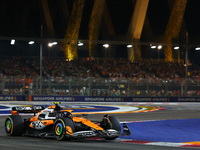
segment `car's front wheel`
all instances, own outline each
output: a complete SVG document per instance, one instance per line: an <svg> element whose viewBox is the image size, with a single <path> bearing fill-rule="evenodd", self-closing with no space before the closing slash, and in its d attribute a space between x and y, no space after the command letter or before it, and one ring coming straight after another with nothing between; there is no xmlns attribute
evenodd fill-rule
<svg viewBox="0 0 200 150"><path fill-rule="evenodd" d="M75 130L74 125L74 124L71 118L58 118L55 122L53 127L54 131L54 136L57 140L61 141L59 140L70 140L70 137L72 137Z"/></svg>
<svg viewBox="0 0 200 150"><path fill-rule="evenodd" d="M121 127L120 122L117 117L113 116L108 116L109 121L109 125L110 129L113 129L119 132L120 134L121 130ZM114 139L118 138L118 136L113 136L115 137L107 137L104 139L109 140L116 140Z"/></svg>

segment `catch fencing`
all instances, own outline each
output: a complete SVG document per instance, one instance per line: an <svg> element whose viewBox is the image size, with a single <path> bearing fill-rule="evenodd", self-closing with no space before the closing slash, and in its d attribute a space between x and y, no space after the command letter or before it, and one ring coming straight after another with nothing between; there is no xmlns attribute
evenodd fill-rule
<svg viewBox="0 0 200 150"><path fill-rule="evenodd" d="M40 82L40 77L31 77L27 78L24 76L0 76L0 93L3 95L24 95L29 96L27 95L35 96L39 95L50 96L93 96L116 97L200 97L200 82L196 79L180 80L176 79L154 79L132 78L103 78L87 77L83 78L71 77L58 77L54 76L50 77L43 77Z"/></svg>

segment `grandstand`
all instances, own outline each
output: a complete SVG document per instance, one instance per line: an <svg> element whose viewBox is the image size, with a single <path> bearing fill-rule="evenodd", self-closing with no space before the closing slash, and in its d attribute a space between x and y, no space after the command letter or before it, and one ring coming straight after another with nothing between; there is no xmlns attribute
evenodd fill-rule
<svg viewBox="0 0 200 150"><path fill-rule="evenodd" d="M66 61L66 59L56 58L53 59L43 58L43 66L42 91L40 91L39 62L39 58L11 57L4 57L0 59L1 70L0 75L0 92L4 95L40 95L41 92L44 95L83 96L121 96L125 97L132 96L152 96L156 97L169 96L200 96L200 92L199 88L200 82L199 83L200 76L199 67L194 64L188 66L188 79L185 81L185 67L183 63L158 62L153 60L148 60L131 62L125 59L97 59L82 58L72 61Z"/></svg>

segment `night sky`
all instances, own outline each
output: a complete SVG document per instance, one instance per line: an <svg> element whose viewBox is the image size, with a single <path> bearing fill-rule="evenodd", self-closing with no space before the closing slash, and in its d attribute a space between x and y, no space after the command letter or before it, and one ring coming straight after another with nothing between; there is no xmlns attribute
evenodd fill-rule
<svg viewBox="0 0 200 150"><path fill-rule="evenodd" d="M43 23L40 11L39 2L38 0L3 0L1 7L2 7L7 6L4 10L1 8L0 15L1 24L0 25L0 36L23 37L40 37L40 27ZM122 35L126 34L134 8L131 0L106 0L114 28L117 35ZM170 16L170 12L167 0L150 0L147 12L148 19L152 29L153 35L158 37L164 34L167 23ZM189 43L199 44L200 38L199 18L200 14L199 8L200 4L200 0L188 0L184 17L184 19L189 35ZM14 46L5 45L11 41L0 41L1 49L0 56L10 55L37 56L39 55L39 51L34 49L38 49L37 45L33 46L23 45L23 41L20 46L20 42ZM79 35L79 39L88 39L88 25L94 1L95 0L86 0L84 8L83 16ZM53 24L55 32L55 38L63 38L65 34L66 26L62 21L58 10L57 10ZM23 16L23 9L28 6L30 7L28 16L27 25L25 30L20 30L20 16ZM119 45L116 50L117 52L115 57L122 57L127 58L127 53L120 49L126 49L126 45ZM191 48L189 53L190 59L198 58L200 55L198 51L194 51L194 48ZM48 0L50 9L51 10L57 6L57 0ZM68 7L70 12L71 12L74 0L67 0ZM140 41L147 41L151 42L151 39L147 39L143 33ZM83 56L84 57L88 55L84 52L80 52L80 57ZM156 58L157 52L151 52L151 56ZM48 38L47 30L44 30L44 37ZM102 38L101 31L98 39L103 40L109 40ZM160 53L162 59L164 57L163 52ZM44 54L48 55L48 48L46 48L47 52ZM98 56L103 58L103 53ZM45 24L43 28L46 28ZM183 43L186 41L180 41ZM60 52L59 55L63 55ZM29 50L27 53L27 49Z"/></svg>

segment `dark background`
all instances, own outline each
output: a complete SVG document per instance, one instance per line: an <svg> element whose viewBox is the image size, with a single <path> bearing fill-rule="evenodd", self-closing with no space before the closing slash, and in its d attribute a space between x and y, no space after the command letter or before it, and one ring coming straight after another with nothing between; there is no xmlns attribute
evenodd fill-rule
<svg viewBox="0 0 200 150"><path fill-rule="evenodd" d="M0 13L0 36L19 37L28 37L39 38L41 33L40 32L40 26L44 23L43 19L41 15L41 8L39 0L3 0L1 2L2 8L5 4L6 8L4 12L3 9ZM195 45L198 45L200 40L199 18L200 14L199 8L200 4L200 0L188 0L184 16L184 20L189 36L189 43L192 43L194 45L189 50L189 57L191 61L195 61L195 63L199 63L198 59L200 56L200 52L195 50ZM112 21L115 31L117 35L123 35L127 33L128 28L134 9L132 2L132 0L106 0ZM159 37L163 35L165 31L168 20L170 16L170 11L168 3L168 0L150 0L147 12L147 15L154 37ZM32 45L28 45L26 41L16 41L15 45L10 45L10 41L0 41L0 56L10 56L14 55L16 56L20 55L25 56L39 56L39 42ZM79 36L79 39L88 39L88 26L91 13L94 2L94 0L86 0L85 3L81 25ZM55 38L64 38L65 33L67 26L63 22L59 13L59 11L57 8L55 19L53 23L55 32ZM43 56L49 56L49 51L52 58L54 56L59 57L64 57L63 53L60 49L60 45L54 46L49 49L45 43L43 49ZM25 30L20 30L20 16L23 16L23 10L25 6L30 6L28 16L27 25ZM149 50L147 51L145 46L142 46L142 54L143 58L152 59L158 59L158 50ZM115 58L127 58L127 50L126 45L116 45L116 51ZM87 46L78 49L79 57L87 57L88 55ZM50 10L53 10L57 4L57 0L48 0ZM104 50L101 45L98 45L98 57L104 57ZM154 40L148 38L142 33L141 42L146 41L150 42ZM71 12L74 0L67 0L68 7L70 12ZM185 58L185 49L181 48L181 58ZM164 51L163 48L160 52L160 59L164 59ZM46 29L43 34L45 38L50 38ZM103 39L102 37L101 28L99 36L99 40L110 40L108 39ZM185 43L185 38L178 42L180 43ZM43 26L46 28L46 25Z"/></svg>

